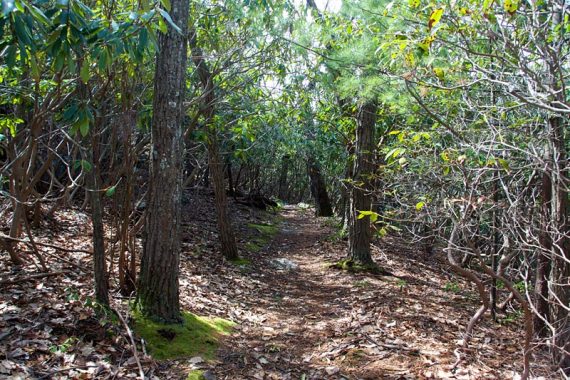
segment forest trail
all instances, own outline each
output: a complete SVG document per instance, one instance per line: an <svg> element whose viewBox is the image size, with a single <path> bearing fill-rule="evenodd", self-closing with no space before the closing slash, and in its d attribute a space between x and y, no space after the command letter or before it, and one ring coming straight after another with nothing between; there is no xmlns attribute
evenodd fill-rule
<svg viewBox="0 0 570 380"><path fill-rule="evenodd" d="M477 328L469 358L452 371L458 341L471 314L479 304L468 286L450 279L452 275L434 259L431 266L413 259L413 247L400 247L400 253L392 252L388 255L376 249L375 260L398 276L386 277L349 273L329 268L328 264L344 257L346 241L331 241L332 228L312 215L311 211L289 206L282 211L279 232L267 247L257 254L249 269L241 272L246 278L233 284L248 284L245 290L233 289L234 316L239 322L234 334L225 340L219 354L219 361L209 368L217 379L415 379L419 378L502 379L512 378L516 364L518 336L487 321ZM443 290L449 283L454 284L451 290ZM294 268L280 266L293 264Z"/></svg>
<svg viewBox="0 0 570 380"><path fill-rule="evenodd" d="M198 315L222 317L237 322L233 334L223 337L216 361L192 363L190 358L165 361L144 357L143 367L159 379L185 379L191 370L200 369L219 380L324 379L511 379L520 372L521 320L516 313L499 315L500 325L486 317L476 327L469 351L455 371L450 370L456 360L455 352L468 320L480 304L472 286L451 272L442 253L438 252L428 260L409 242L389 236L373 243L374 260L396 276L389 277L349 273L329 268L329 264L345 258L347 242L339 238L332 219L314 217L312 210L287 205L278 215L254 210L242 205L232 204L233 223L238 229L243 263L232 264L224 260L218 249L215 220L207 216L212 208L207 191L189 194L184 211L180 282L182 308ZM51 254L50 268L59 275L57 282L49 278L20 282L0 288L0 346L10 359L0 362L0 376L21 374L21 378L104 378L136 376L136 366L131 356L132 349L120 326L102 322L87 302L92 290L92 281L88 270L78 270L78 266L90 268L91 255L74 254L72 263L67 252ZM70 249L88 247L86 215L75 211L59 212L51 223L36 231L37 240L49 241ZM127 300L116 296L114 306L129 315ZM21 279L36 272L32 264L16 275ZM8 272L8 262L0 260L0 269ZM267 230L277 234L268 239ZM294 268L283 267L292 263Z"/></svg>

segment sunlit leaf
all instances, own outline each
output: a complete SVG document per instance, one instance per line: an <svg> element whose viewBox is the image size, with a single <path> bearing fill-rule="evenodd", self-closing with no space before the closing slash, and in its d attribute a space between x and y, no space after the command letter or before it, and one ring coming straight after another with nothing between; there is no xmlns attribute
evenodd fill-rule
<svg viewBox="0 0 570 380"><path fill-rule="evenodd" d="M433 70L435 74L438 78L438 79L443 80L445 76L445 71L443 69L439 68L434 68Z"/></svg>
<svg viewBox="0 0 570 380"><path fill-rule="evenodd" d="M519 6L519 0L505 0L504 7L505 11L512 15L513 14L516 12Z"/></svg>
<svg viewBox="0 0 570 380"><path fill-rule="evenodd" d="M116 186L117 185L109 187L106 191L105 194L108 197L112 197L114 194L116 190Z"/></svg>
<svg viewBox="0 0 570 380"><path fill-rule="evenodd" d="M408 3L411 8L416 8L420 6L420 0L409 0Z"/></svg>
<svg viewBox="0 0 570 380"><path fill-rule="evenodd" d="M423 51L428 52L432 43L435 39L435 37L430 35L420 42L418 45Z"/></svg>
<svg viewBox="0 0 570 380"><path fill-rule="evenodd" d="M168 13L168 12L161 8L158 9L158 10L162 16L170 25L177 33L181 34L183 32L182 31L173 21L171 17Z"/></svg>
<svg viewBox="0 0 570 380"><path fill-rule="evenodd" d="M439 23L443 15L444 11L444 9L443 8L439 8L435 10L434 10L430 16L428 24L428 28L431 30L433 27Z"/></svg>
<svg viewBox="0 0 570 380"><path fill-rule="evenodd" d="M169 12L171 11L171 5L170 0L161 0L161 2L165 10Z"/></svg>
<svg viewBox="0 0 570 380"><path fill-rule="evenodd" d="M82 65L80 71L80 77L83 83L87 84L90 78L90 73L89 69L90 65L89 64L89 60L85 57L82 63Z"/></svg>

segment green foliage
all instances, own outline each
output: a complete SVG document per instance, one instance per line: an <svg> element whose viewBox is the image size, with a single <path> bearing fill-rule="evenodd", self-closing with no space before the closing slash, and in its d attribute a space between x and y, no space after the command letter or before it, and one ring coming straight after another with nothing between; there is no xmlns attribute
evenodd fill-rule
<svg viewBox="0 0 570 380"><path fill-rule="evenodd" d="M499 318L498 322L503 325L507 325L515 323L519 321L523 318L523 314L524 315L522 310L515 310L514 312L510 313L509 313L503 318Z"/></svg>
<svg viewBox="0 0 570 380"><path fill-rule="evenodd" d="M396 284L400 289L401 290L408 285L407 281L406 281L403 279L398 279L396 282Z"/></svg>
<svg viewBox="0 0 570 380"><path fill-rule="evenodd" d="M61 344L53 345L49 347L49 351L53 353L60 354L60 355L65 353L71 349L78 341L79 340L75 337L67 337Z"/></svg>
<svg viewBox="0 0 570 380"><path fill-rule="evenodd" d="M137 311L134 315L134 331L146 341L150 354L155 358L160 360L200 356L206 360L214 360L219 340L223 335L230 334L232 327L236 324L231 321L218 318L210 318L202 317L186 312L182 313L183 321L181 324L162 324L143 317Z"/></svg>
<svg viewBox="0 0 570 380"><path fill-rule="evenodd" d="M335 242L339 242L346 239L348 236L348 230L342 226L337 226L337 227L334 231L327 239L332 242L335 243Z"/></svg>
<svg viewBox="0 0 570 380"><path fill-rule="evenodd" d="M459 284L459 283L453 281L451 282L447 282L444 287L444 290L447 292L457 293L461 292L461 288Z"/></svg>
<svg viewBox="0 0 570 380"><path fill-rule="evenodd" d="M256 229L258 232L265 236L270 237L274 236L278 231L278 227L274 225L270 224L259 224L249 223L248 226L250 228Z"/></svg>

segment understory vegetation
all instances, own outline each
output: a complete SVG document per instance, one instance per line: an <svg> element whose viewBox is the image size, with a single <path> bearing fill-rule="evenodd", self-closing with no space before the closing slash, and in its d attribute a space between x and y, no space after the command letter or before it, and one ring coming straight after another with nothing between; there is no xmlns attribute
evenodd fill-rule
<svg viewBox="0 0 570 380"><path fill-rule="evenodd" d="M570 79L570 6L566 0L246 0L160 0L154 1L0 0L0 377L27 378L335 379L388 378L568 378L570 374Z"/></svg>

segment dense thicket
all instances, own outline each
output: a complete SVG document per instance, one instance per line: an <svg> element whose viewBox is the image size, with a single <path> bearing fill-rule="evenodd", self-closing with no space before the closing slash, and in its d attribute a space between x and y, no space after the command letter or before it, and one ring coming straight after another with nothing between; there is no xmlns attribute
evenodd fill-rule
<svg viewBox="0 0 570 380"><path fill-rule="evenodd" d="M338 215L348 236L347 259L374 268L370 249L371 238L391 234L406 236L427 255L446 254L453 269L474 283L482 304L471 320L463 344L467 345L478 320L510 306L519 309L524 318L524 378L529 377L533 348L545 345L561 370L570 375L570 225L568 45L570 9L564 0L444 1L345 0L335 13L314 2L222 1L193 1L187 10L180 1L141 2L3 1L0 21L0 175L2 198L0 215L12 221L0 243L15 267L24 264L15 244L24 235L33 240L32 227L64 206L78 205L92 210L94 273L98 301L108 303L107 278L117 265L119 289L126 296L136 291L138 269L137 238L145 234L138 295L147 314L167 320L178 319L177 238L179 204L184 188L213 185L222 253L229 260L239 259L234 230L226 205L228 195L241 202L266 207L272 198L291 203L314 202L318 216ZM160 284L149 289L150 269L161 271ZM168 310L149 306L168 294ZM104 242L104 228L113 229L113 239Z"/></svg>

